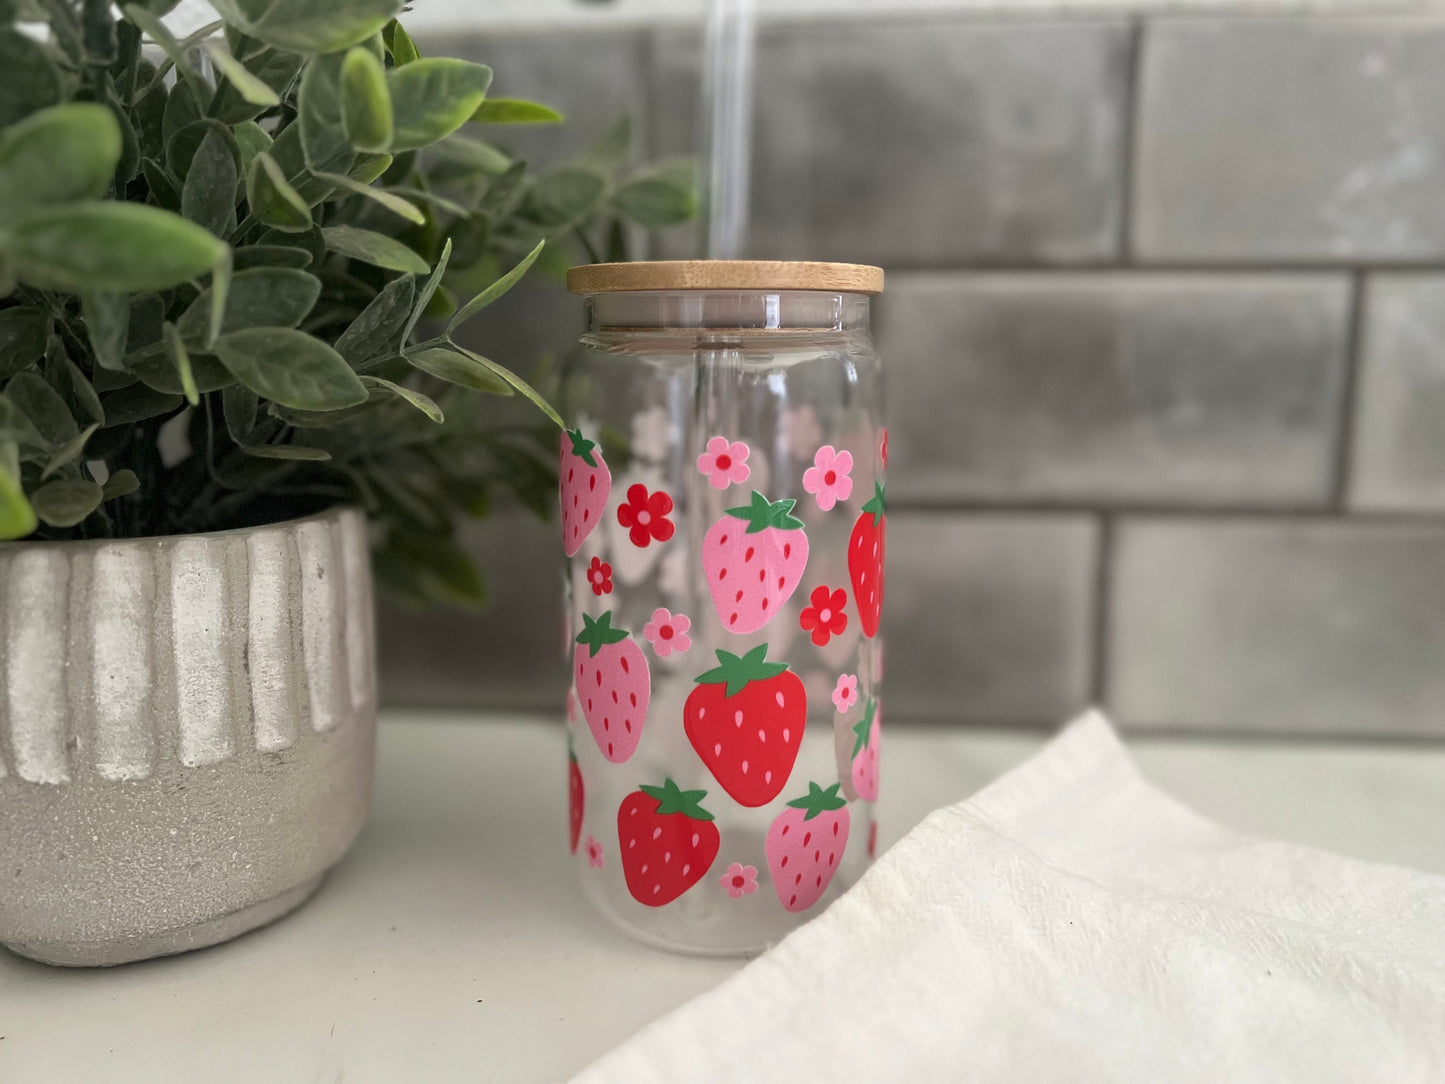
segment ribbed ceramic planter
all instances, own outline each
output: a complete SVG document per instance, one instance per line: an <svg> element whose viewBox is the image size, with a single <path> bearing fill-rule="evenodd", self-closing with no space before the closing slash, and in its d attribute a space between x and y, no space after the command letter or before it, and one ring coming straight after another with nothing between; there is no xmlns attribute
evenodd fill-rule
<svg viewBox="0 0 1445 1084"><path fill-rule="evenodd" d="M0 550L0 944L47 963L77 966L110 965L212 945L271 921L303 902L356 838L369 804L375 729L374 621L364 517L354 510L338 510L286 524L206 535L116 541L7 544Z"/></svg>

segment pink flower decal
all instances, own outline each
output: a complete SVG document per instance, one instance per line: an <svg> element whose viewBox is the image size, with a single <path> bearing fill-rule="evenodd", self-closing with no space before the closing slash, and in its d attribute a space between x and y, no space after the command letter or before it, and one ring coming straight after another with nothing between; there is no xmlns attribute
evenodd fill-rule
<svg viewBox="0 0 1445 1084"><path fill-rule="evenodd" d="M720 882L727 891L730 897L737 899L756 891L758 887L756 878L757 874L756 868L750 865L744 866L734 861L728 868L725 874L720 878Z"/></svg>
<svg viewBox="0 0 1445 1084"><path fill-rule="evenodd" d="M601 561L599 557L594 556L586 573L588 581L595 596L611 593L613 589L611 565Z"/></svg>
<svg viewBox="0 0 1445 1084"><path fill-rule="evenodd" d="M652 541L666 542L673 536L676 526L666 517L673 509L673 501L667 493L661 490L650 493L644 485L637 483L628 488L626 502L618 507L617 516L619 524L629 530L629 537L634 546L646 548Z"/></svg>
<svg viewBox="0 0 1445 1084"><path fill-rule="evenodd" d="M803 473L803 487L805 491L815 495L817 505L821 511L830 511L837 502L847 500L851 494L853 486L850 474L854 460L848 451L837 451L830 445L823 445L816 453L813 466Z"/></svg>
<svg viewBox="0 0 1445 1084"><path fill-rule="evenodd" d="M601 869L604 865L603 849L601 843L594 837L589 835L585 844L585 849L590 867Z"/></svg>
<svg viewBox="0 0 1445 1084"><path fill-rule="evenodd" d="M713 488L722 490L735 483L739 484L747 481L751 472L746 462L751 451L744 442L731 442L724 436L714 436L707 442L706 451L697 458L697 469L707 477Z"/></svg>
<svg viewBox="0 0 1445 1084"><path fill-rule="evenodd" d="M858 697L857 690L858 677L853 674L845 674L839 676L831 697L836 709L840 713L846 714L857 702Z"/></svg>
<svg viewBox="0 0 1445 1084"><path fill-rule="evenodd" d="M848 620L845 611L847 592L841 588L834 590L824 585L815 588L810 595L810 606L803 609L800 615L799 624L804 631L810 631L813 643L820 647L826 645L832 636L841 634L846 628Z"/></svg>
<svg viewBox="0 0 1445 1084"><path fill-rule="evenodd" d="M691 641L687 634L690 628L690 619L682 613L674 615L664 608L658 608L653 612L651 620L644 626L643 634L659 657L664 658L675 652L684 653L691 647Z"/></svg>
<svg viewBox="0 0 1445 1084"><path fill-rule="evenodd" d="M884 427L881 432L879 447L879 454L882 465L886 468L888 460L888 429Z"/></svg>

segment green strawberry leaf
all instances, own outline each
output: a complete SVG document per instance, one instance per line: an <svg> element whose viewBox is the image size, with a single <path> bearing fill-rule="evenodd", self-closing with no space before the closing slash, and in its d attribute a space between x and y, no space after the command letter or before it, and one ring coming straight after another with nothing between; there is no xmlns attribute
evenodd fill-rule
<svg viewBox="0 0 1445 1084"><path fill-rule="evenodd" d="M857 738L850 759L857 757L867 746L869 733L876 713L877 705L876 699L870 697L867 702L864 714L860 722L853 726L852 731Z"/></svg>
<svg viewBox="0 0 1445 1084"><path fill-rule="evenodd" d="M589 657L595 657L604 645L616 643L626 639L631 634L626 630L611 627L612 613L608 611L602 614L600 618L594 620L590 615L582 614L584 629L574 640L578 643L589 646Z"/></svg>
<svg viewBox="0 0 1445 1084"><path fill-rule="evenodd" d="M885 516L886 506L883 482L875 481L875 496L862 506L862 511L873 513L875 527L880 525Z"/></svg>
<svg viewBox="0 0 1445 1084"><path fill-rule="evenodd" d="M579 429L569 429L565 431L572 444L572 453L582 460L590 467L596 468L598 465L592 451L596 446L595 442L585 438Z"/></svg>
<svg viewBox="0 0 1445 1084"><path fill-rule="evenodd" d="M848 803L839 793L841 783L835 783L825 790L817 782L809 782L809 794L786 803L790 807L805 810L804 822L810 820L825 812L843 808Z"/></svg>
<svg viewBox="0 0 1445 1084"><path fill-rule="evenodd" d="M726 684L725 697L737 696L750 682L768 680L789 670L787 663L770 663L765 661L768 644L757 646L741 657L720 649L716 650L719 665L695 678L696 684Z"/></svg>
<svg viewBox="0 0 1445 1084"><path fill-rule="evenodd" d="M707 795L705 790L682 791L671 778L666 778L662 787L653 786L644 784L639 786L640 791L658 802L656 815L668 815L681 813L690 818L702 821L714 821L714 815L703 809L699 803Z"/></svg>
<svg viewBox="0 0 1445 1084"><path fill-rule="evenodd" d="M789 530L804 528L804 522L791 514L796 504L796 499L787 499L770 503L763 494L753 490L749 505L726 509L726 514L743 520L749 524L745 533L752 534L771 528Z"/></svg>

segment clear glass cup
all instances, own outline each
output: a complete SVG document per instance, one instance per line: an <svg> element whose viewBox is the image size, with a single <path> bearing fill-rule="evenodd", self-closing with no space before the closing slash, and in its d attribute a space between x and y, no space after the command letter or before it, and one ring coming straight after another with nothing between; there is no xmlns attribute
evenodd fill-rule
<svg viewBox="0 0 1445 1084"><path fill-rule="evenodd" d="M567 703L571 844L585 891L604 914L642 941L677 951L737 955L761 950L822 909L860 876L874 853L883 649L878 636L885 526L883 380L869 331L869 295L881 289L881 271L847 265L691 262L575 268L568 284L586 297L589 329L563 379L562 408L570 426L560 449L562 525L568 564L566 606L573 674Z"/></svg>

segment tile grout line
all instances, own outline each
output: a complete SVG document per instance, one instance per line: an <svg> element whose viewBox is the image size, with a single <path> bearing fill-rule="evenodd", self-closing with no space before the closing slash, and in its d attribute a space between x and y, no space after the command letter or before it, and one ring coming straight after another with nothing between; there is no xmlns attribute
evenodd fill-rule
<svg viewBox="0 0 1445 1084"><path fill-rule="evenodd" d="M1330 465L1331 469L1329 505L1337 514L1349 514L1347 503L1353 474L1355 426L1359 397L1359 388L1364 359L1364 340L1366 331L1368 282L1365 270L1356 270L1351 277L1351 300L1346 329L1346 351L1339 407L1337 412L1334 454Z"/></svg>
<svg viewBox="0 0 1445 1084"><path fill-rule="evenodd" d="M1148 21L1140 16L1129 20L1125 65L1123 111L1121 121L1119 161L1119 212L1117 260L1121 266L1132 266L1134 259L1134 217L1135 185L1138 157L1137 148L1142 108L1142 60Z"/></svg>

